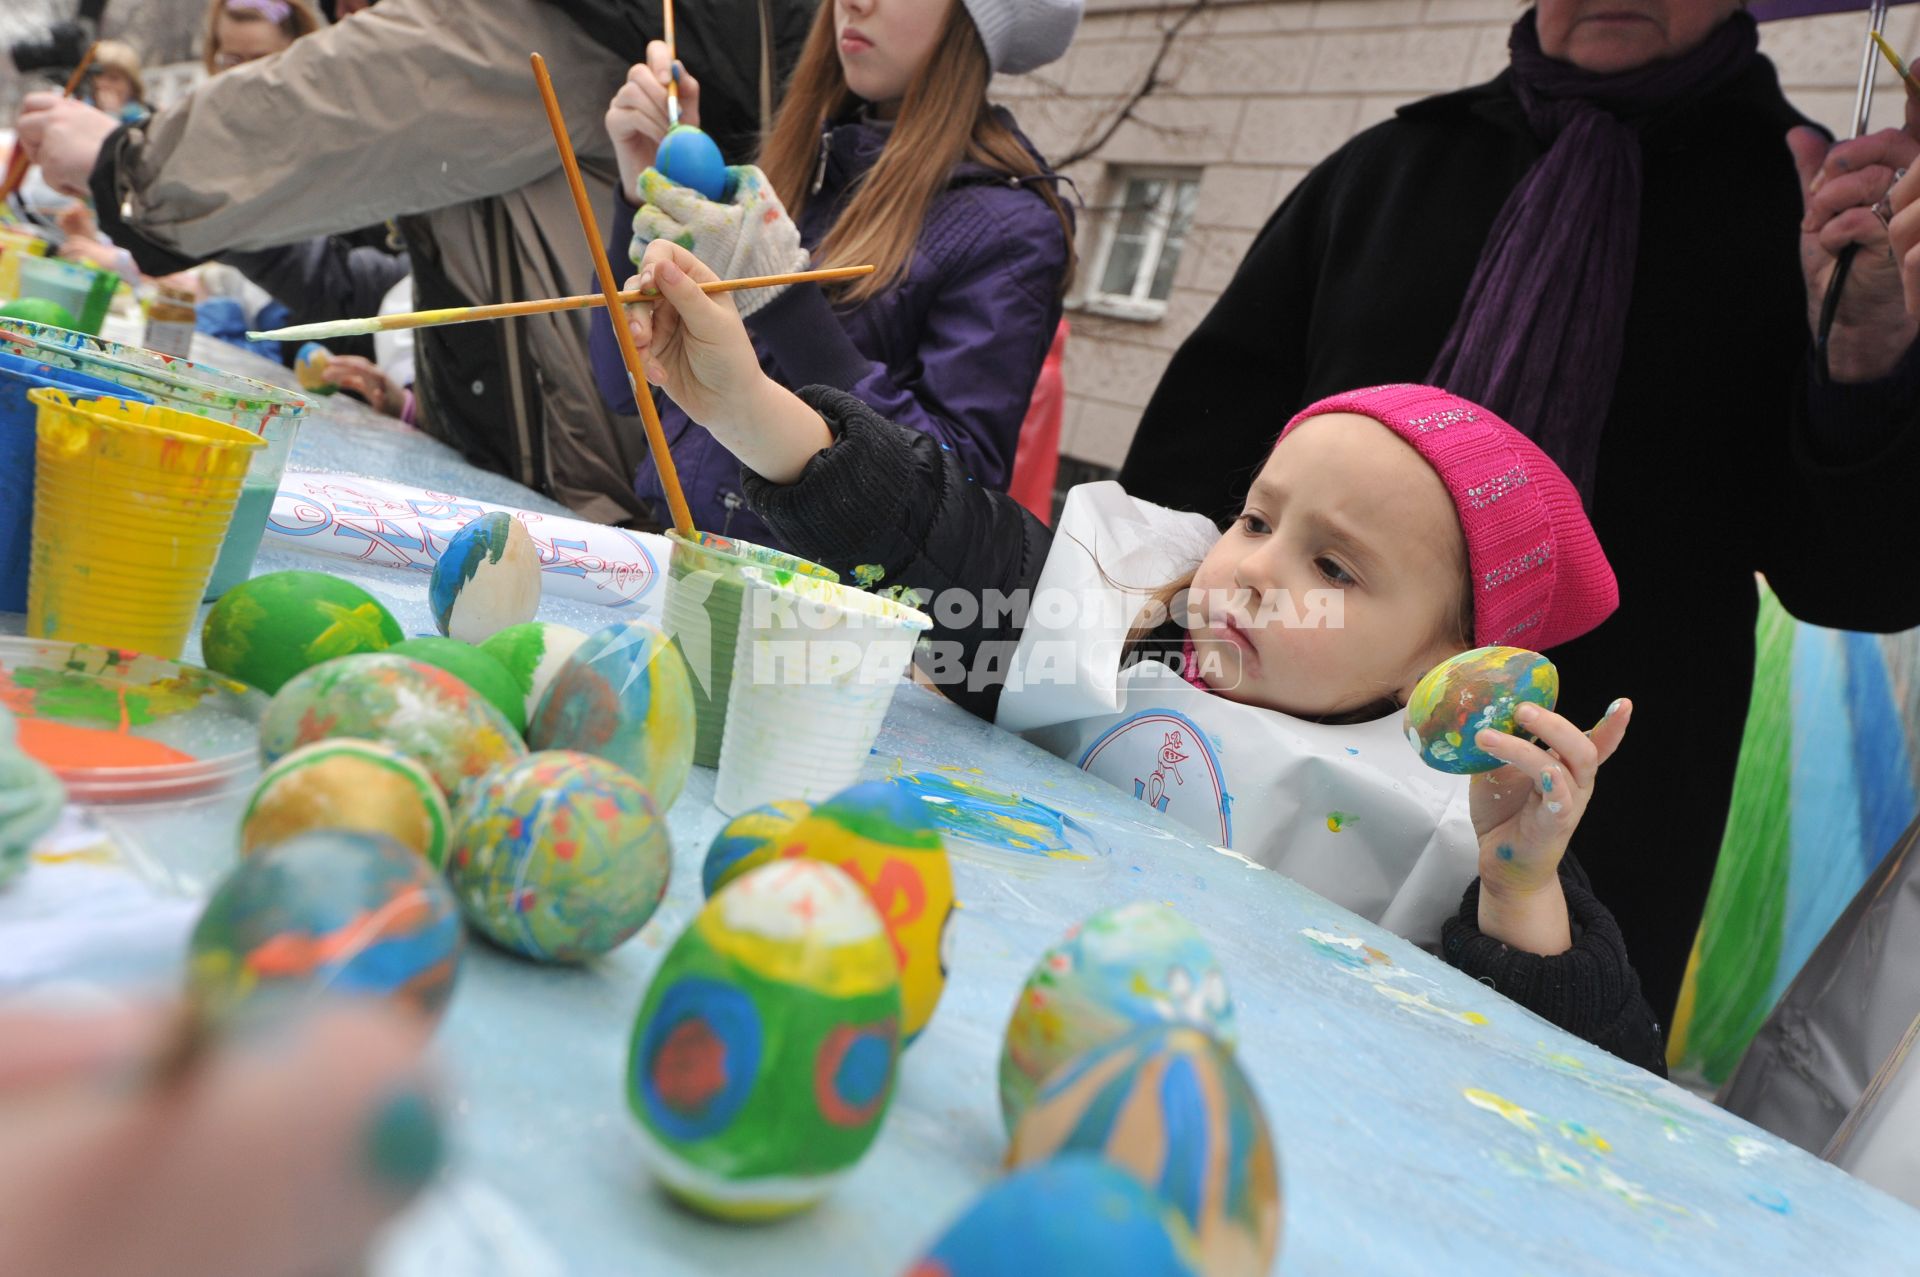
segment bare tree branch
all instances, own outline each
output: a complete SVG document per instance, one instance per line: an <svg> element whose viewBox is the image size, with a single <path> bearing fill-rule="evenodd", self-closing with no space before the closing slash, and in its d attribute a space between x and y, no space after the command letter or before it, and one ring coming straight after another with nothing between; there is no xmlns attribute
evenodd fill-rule
<svg viewBox="0 0 1920 1277"><path fill-rule="evenodd" d="M1211 0L1192 0L1162 32L1160 43L1142 79L1113 116L1102 126L1091 126L1073 150L1052 162L1056 170L1064 170L1100 151L1126 122L1134 118L1135 109L1162 85L1161 74L1163 66L1179 35L1189 23L1210 5Z"/></svg>

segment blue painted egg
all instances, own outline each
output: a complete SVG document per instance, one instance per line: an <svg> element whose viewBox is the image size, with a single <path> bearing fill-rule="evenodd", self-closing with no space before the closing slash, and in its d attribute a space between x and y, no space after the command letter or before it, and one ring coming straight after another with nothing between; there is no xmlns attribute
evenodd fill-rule
<svg viewBox="0 0 1920 1277"><path fill-rule="evenodd" d="M621 768L591 755L556 751L535 754L491 773L464 791L446 871L470 924L503 948L540 961L577 962L611 951L640 930L654 913L668 886L672 855L667 829L645 787Z"/></svg>
<svg viewBox="0 0 1920 1277"><path fill-rule="evenodd" d="M1006 1030L999 1068L1001 1107L1007 1130L1012 1131L1042 1083L1059 1067L1079 1055L1147 1024L1179 1023L1202 1029L1231 1049L1237 1039L1234 1012L1223 971L1200 933L1174 910L1158 902L1136 901L1096 913L1083 921L1043 955L1021 989Z"/></svg>
<svg viewBox="0 0 1920 1277"><path fill-rule="evenodd" d="M211 896L189 939L188 988L196 1004L215 1023L273 1017L296 1011L322 996L382 997L436 1019L450 997L462 947L459 910L440 872L412 849L380 834L333 829L302 833L244 858Z"/></svg>
<svg viewBox="0 0 1920 1277"><path fill-rule="evenodd" d="M727 881L748 869L771 859L779 844L813 809L811 804L800 800L781 800L748 810L725 825L712 841L703 865L702 882L703 895L710 897Z"/></svg>
<svg viewBox="0 0 1920 1277"><path fill-rule="evenodd" d="M540 600L540 563L530 536L519 522L504 512L492 512L472 521L453 534L435 564L429 585L429 605L440 634L471 644L479 644L505 628L533 620Z"/></svg>
<svg viewBox="0 0 1920 1277"><path fill-rule="evenodd" d="M597 755L627 769L650 790L661 813L667 811L680 794L692 765L695 728L691 680L683 657L660 630L642 620L620 621L590 636L566 659L542 698L528 732L528 741L536 750L567 749Z"/></svg>
<svg viewBox="0 0 1920 1277"><path fill-rule="evenodd" d="M702 129L681 123L671 128L657 149L653 168L670 181L694 190L710 201L723 201L726 191L727 173L724 159L716 143Z"/></svg>
<svg viewBox="0 0 1920 1277"><path fill-rule="evenodd" d="M1278 1249L1282 1210L1278 1162L1266 1122L1252 1089L1231 1052L1204 1032L1186 1027L1145 1027L1076 1058L1051 1075L1015 1128L1007 1158L1009 1167L1027 1166L1066 1152L1093 1152L1130 1173L1180 1213L1196 1238L1200 1269L1209 1277L1262 1277L1271 1271Z"/></svg>
<svg viewBox="0 0 1920 1277"><path fill-rule="evenodd" d="M1435 666L1417 682L1406 708L1404 721L1409 742L1428 766L1453 775L1491 771L1506 764L1474 745L1477 732L1487 729L1513 734L1518 709L1529 702L1553 710L1559 690L1559 675L1553 663L1536 652L1516 647L1488 646L1462 653Z"/></svg>
<svg viewBox="0 0 1920 1277"><path fill-rule="evenodd" d="M1200 1270L1194 1242L1180 1215L1130 1175L1088 1152L1064 1155L1010 1174L987 1188L904 1277L1027 1277L1031 1274L1087 1273L1108 1277L1198 1277Z"/></svg>

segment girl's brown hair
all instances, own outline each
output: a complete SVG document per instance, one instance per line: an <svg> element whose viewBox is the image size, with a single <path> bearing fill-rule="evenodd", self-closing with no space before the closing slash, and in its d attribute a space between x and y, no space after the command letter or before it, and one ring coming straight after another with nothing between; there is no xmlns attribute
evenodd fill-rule
<svg viewBox="0 0 1920 1277"><path fill-rule="evenodd" d="M260 4L235 3L231 0L211 0L206 14L204 40L203 63L209 75L214 75L225 69L217 63L218 46L217 29L219 19L224 15L238 22L257 22L273 23L292 41L316 32L320 27L319 16L302 0L272 0ZM276 23L267 11L282 6L287 15Z"/></svg>
<svg viewBox="0 0 1920 1277"><path fill-rule="evenodd" d="M953 0L929 61L908 89L890 138L815 254L817 267L873 262L877 271L848 285L840 295L851 303L868 300L896 284L905 274L928 209L961 160L970 160L1015 179L1040 179L1045 170L1009 127L993 114L985 95L992 71L979 33L959 0ZM760 156L761 165L790 214L797 218L813 191L823 128L855 104L836 50L833 4L820 7ZM1074 253L1071 219L1051 179L1028 183L1055 210L1067 242L1070 279Z"/></svg>

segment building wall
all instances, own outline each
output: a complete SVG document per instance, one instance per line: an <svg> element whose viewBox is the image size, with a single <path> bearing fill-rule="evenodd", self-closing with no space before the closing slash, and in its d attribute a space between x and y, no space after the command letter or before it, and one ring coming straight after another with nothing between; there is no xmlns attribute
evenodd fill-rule
<svg viewBox="0 0 1920 1277"><path fill-rule="evenodd" d="M1175 165L1201 168L1194 227L1180 257L1164 318L1142 322L1074 310L1066 357L1067 408L1062 427L1063 484L1120 464L1136 423L1170 356L1230 278L1258 228L1310 167L1355 133L1388 117L1403 101L1488 80L1506 65L1508 29L1522 9L1510 0L1208 0L1181 30L1161 66L1158 86L1093 157L1067 169L1089 207L1082 224L1080 293L1086 289L1102 233L1101 205L1117 197L1108 178L1114 165ZM1001 81L995 89L1044 153L1062 157L1096 136L1145 77L1166 28L1192 5L1144 5L1126 0L1088 0L1087 17L1067 58L1037 75ZM1764 24L1761 50L1775 61L1789 94L1802 111L1844 136L1848 130L1865 24L1864 13ZM1876 128L1900 123L1901 102L1891 71L1882 68L1873 113ZM1886 37L1904 55L1920 33L1920 8L1892 9Z"/></svg>

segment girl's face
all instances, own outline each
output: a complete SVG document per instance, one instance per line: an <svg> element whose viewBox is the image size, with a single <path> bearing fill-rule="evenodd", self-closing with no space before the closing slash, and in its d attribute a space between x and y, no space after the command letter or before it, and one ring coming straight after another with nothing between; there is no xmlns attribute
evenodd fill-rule
<svg viewBox="0 0 1920 1277"><path fill-rule="evenodd" d="M119 68L104 68L96 74L93 86L94 104L101 110L111 114L117 113L132 100L132 82Z"/></svg>
<svg viewBox="0 0 1920 1277"><path fill-rule="evenodd" d="M930 58L954 0L833 0L838 55L850 91L873 105L881 118L890 118Z"/></svg>
<svg viewBox="0 0 1920 1277"><path fill-rule="evenodd" d="M1196 571L1186 611L1203 680L1223 697L1308 718L1331 717L1389 700L1403 703L1415 682L1433 665L1464 648L1455 630L1467 569L1466 547L1451 498L1438 475L1417 452L1387 428L1367 417L1336 412L1305 420L1277 446L1252 485L1242 516L1222 536Z"/></svg>
<svg viewBox="0 0 1920 1277"><path fill-rule="evenodd" d="M218 70L228 70L282 51L292 43L291 37L276 23L250 18L238 18L223 12L216 21L214 66Z"/></svg>
<svg viewBox="0 0 1920 1277"><path fill-rule="evenodd" d="M1536 21L1541 50L1547 55L1595 73L1615 74L1681 55L1698 45L1740 7L1740 0L1538 0Z"/></svg>

